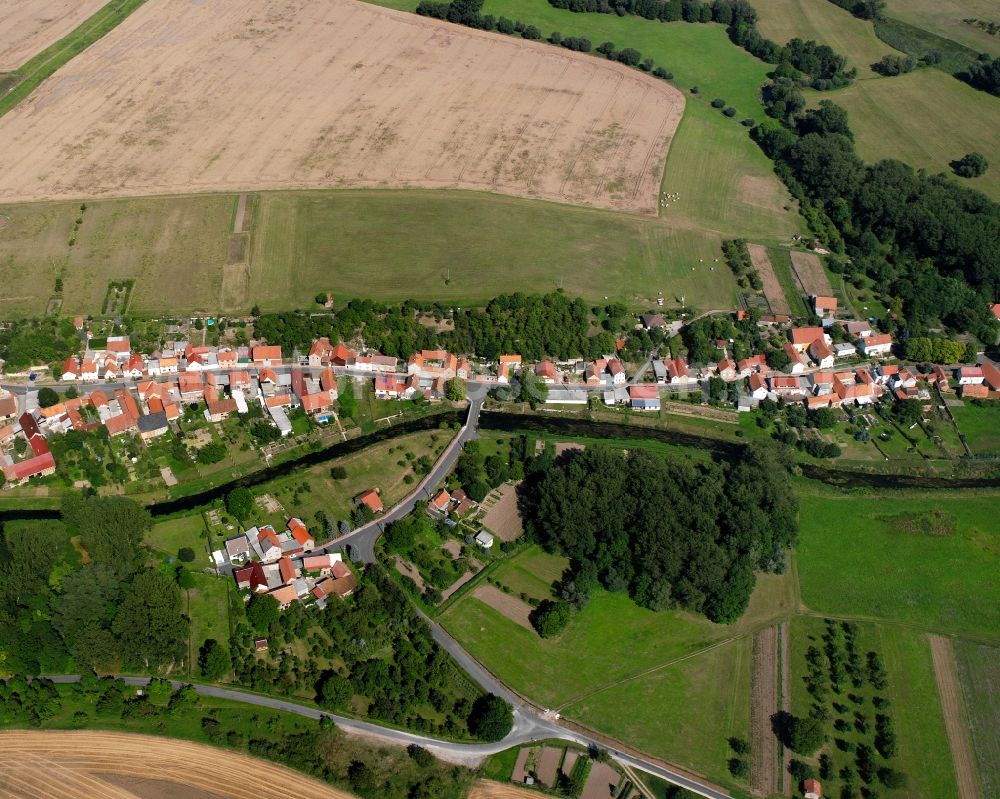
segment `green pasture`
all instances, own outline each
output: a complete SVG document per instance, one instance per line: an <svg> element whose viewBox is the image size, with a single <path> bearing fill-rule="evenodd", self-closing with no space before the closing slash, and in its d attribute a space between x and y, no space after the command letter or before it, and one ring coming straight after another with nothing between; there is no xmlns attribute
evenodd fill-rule
<svg viewBox="0 0 1000 799"><path fill-rule="evenodd" d="M797 560L803 603L814 612L882 619L903 623L931 631L963 635L1000 642L1000 533L994 523L1000 495L997 491L963 491L848 493L800 482L801 511ZM932 533L919 530L912 520L931 518L938 513L944 524L932 526Z"/></svg>
<svg viewBox="0 0 1000 799"><path fill-rule="evenodd" d="M1000 794L1000 650L964 641L956 641L954 646L966 712L969 719L971 736L986 799L996 799Z"/></svg>

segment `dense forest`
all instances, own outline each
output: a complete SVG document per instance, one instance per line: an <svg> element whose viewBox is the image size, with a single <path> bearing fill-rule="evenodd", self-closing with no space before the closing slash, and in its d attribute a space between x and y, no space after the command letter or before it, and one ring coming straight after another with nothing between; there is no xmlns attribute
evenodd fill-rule
<svg viewBox="0 0 1000 799"><path fill-rule="evenodd" d="M156 671L160 667L179 663L185 658L188 625L175 575L146 567L142 537L152 524L147 511L127 498L72 497L64 504L63 521L11 522L4 525L0 539L0 644L9 670L32 674L63 672L70 668L80 669Z"/></svg>
<svg viewBox="0 0 1000 799"><path fill-rule="evenodd" d="M797 540L797 500L792 490L784 451L770 444L752 444L734 462L701 462L688 458L667 459L638 448L626 454L599 446L563 456L550 464L531 466L522 497L530 534L547 549L569 556L572 564L560 587L563 599L580 604L597 585L611 591L627 591L639 604L655 610L679 607L702 613L719 624L735 621L746 608L755 584L755 571L783 571L788 550Z"/></svg>
<svg viewBox="0 0 1000 799"><path fill-rule="evenodd" d="M439 305L408 302L398 305L385 305L366 300L351 300L344 309L333 315L311 315L293 312L263 314L254 324L255 336L281 346L289 353L295 348L304 351L314 339L325 336L334 341L355 341L362 338L369 348L400 358L407 358L418 350L443 347L457 353L474 353L485 358L494 358L501 353L519 353L531 361L547 356L556 358L593 357L615 350L615 332L623 330L627 308L615 305L592 310L581 299L569 299L559 291L543 295L510 294L494 298L483 308L466 308L453 314L451 309ZM420 322L420 314L439 320L454 319L454 329L438 331ZM604 328L595 334L589 332L594 310L600 311Z"/></svg>
<svg viewBox="0 0 1000 799"><path fill-rule="evenodd" d="M247 610L247 621L236 624L229 645L237 682L259 691L291 695L314 691L317 703L329 710L354 713L434 735L461 738L476 734L483 693L433 640L425 622L416 613L402 591L378 566L366 570L356 591L347 601L333 600L321 611L295 603L281 612L272 596L253 596ZM255 651L254 640L266 636L273 654L263 658ZM211 652L204 652L204 672Z"/></svg>

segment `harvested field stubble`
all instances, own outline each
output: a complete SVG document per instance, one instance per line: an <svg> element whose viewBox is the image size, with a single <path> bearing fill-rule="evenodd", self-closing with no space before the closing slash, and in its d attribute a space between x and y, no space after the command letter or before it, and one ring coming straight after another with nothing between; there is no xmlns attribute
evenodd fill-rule
<svg viewBox="0 0 1000 799"><path fill-rule="evenodd" d="M188 742L135 734L82 731L5 731L0 734L0 751L5 752L0 767L0 783L8 799L36 799L41 796L88 799L98 796L114 799L131 799L135 794L104 779L99 775L121 775L163 781L186 787L190 796L212 795L226 799L284 799L288 796L307 796L316 799L352 799L351 795L281 766L230 751ZM247 774L254 776L248 783Z"/></svg>
<svg viewBox="0 0 1000 799"><path fill-rule="evenodd" d="M28 61L34 56L69 33L104 5L107 0L10 0L2 5L2 23L0 27L0 72L13 71Z"/></svg>
<svg viewBox="0 0 1000 799"><path fill-rule="evenodd" d="M755 244L748 244L747 249L754 267L761 279L764 293L773 314L791 315L791 309L772 264L766 247Z"/></svg>
<svg viewBox="0 0 1000 799"><path fill-rule="evenodd" d="M654 214L667 150L683 111L684 97L676 88L627 67L538 43L525 42L347 0L313 3L303 0L210 0L196 4L183 0L149 3L60 71L0 122L6 157L0 171L0 201L180 193L200 191L353 186L465 187Z"/></svg>
<svg viewBox="0 0 1000 799"><path fill-rule="evenodd" d="M821 261L818 255L811 252L791 251L790 255L793 268L804 293L811 296L817 295L828 296L832 295L832 288L828 277L825 272Z"/></svg>

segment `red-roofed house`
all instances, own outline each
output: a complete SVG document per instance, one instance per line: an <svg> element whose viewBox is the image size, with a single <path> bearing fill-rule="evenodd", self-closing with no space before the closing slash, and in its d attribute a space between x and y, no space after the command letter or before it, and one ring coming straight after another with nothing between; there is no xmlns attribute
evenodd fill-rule
<svg viewBox="0 0 1000 799"><path fill-rule="evenodd" d="M79 379L86 381L97 381L99 374L97 365L94 360L87 359L83 359L80 369Z"/></svg>
<svg viewBox="0 0 1000 799"><path fill-rule="evenodd" d="M631 407L637 410L656 411L660 411L660 400L659 391L656 385L633 385L628 388Z"/></svg>
<svg viewBox="0 0 1000 799"><path fill-rule="evenodd" d="M77 380L80 375L80 366L75 357L71 357L66 359L63 365L62 379L67 381L72 380Z"/></svg>
<svg viewBox="0 0 1000 799"><path fill-rule="evenodd" d="M285 585L270 591L270 595L278 602L279 608L283 610L288 608L298 597L296 589L293 585Z"/></svg>
<svg viewBox="0 0 1000 799"><path fill-rule="evenodd" d="M291 559L286 556L282 556L278 561L279 573L282 583L289 583L297 577L297 571Z"/></svg>
<svg viewBox="0 0 1000 799"><path fill-rule="evenodd" d="M803 786L804 799L822 799L822 787L820 782L813 778L803 780L802 788Z"/></svg>
<svg viewBox="0 0 1000 799"><path fill-rule="evenodd" d="M784 346L784 350L790 361L787 371L792 374L803 374L806 370L807 364L800 350L792 342L786 342Z"/></svg>
<svg viewBox="0 0 1000 799"><path fill-rule="evenodd" d="M767 394L767 390L764 377L758 372L753 372L749 378L749 382L750 396L758 400L766 399Z"/></svg>
<svg viewBox="0 0 1000 799"><path fill-rule="evenodd" d="M985 378L984 372L982 368L978 366L961 366L954 372L960 386L969 385L978 385L983 383Z"/></svg>
<svg viewBox="0 0 1000 799"><path fill-rule="evenodd" d="M762 354L758 354L747 358L740 360L737 365L739 377L748 377L754 371L767 371L766 357Z"/></svg>
<svg viewBox="0 0 1000 799"><path fill-rule="evenodd" d="M261 367L267 367L280 365L282 361L282 354L280 346L257 346L252 348L252 359L255 365Z"/></svg>
<svg viewBox="0 0 1000 799"><path fill-rule="evenodd" d="M838 305L837 299L833 297L821 296L818 295L813 297L813 305L816 316L823 317L827 315L832 315L836 312Z"/></svg>
<svg viewBox="0 0 1000 799"><path fill-rule="evenodd" d="M304 551L311 551L315 545L314 539L304 524L301 519L292 517L287 523L287 527L292 536Z"/></svg>
<svg viewBox="0 0 1000 799"><path fill-rule="evenodd" d="M330 365L342 367L346 366L349 362L357 357L356 353L349 349L342 343L338 343L333 349L330 356Z"/></svg>
<svg viewBox="0 0 1000 799"><path fill-rule="evenodd" d="M383 511L384 507L377 488L372 488L355 497L355 502L359 505L365 506L374 513L379 513Z"/></svg>
<svg viewBox="0 0 1000 799"><path fill-rule="evenodd" d="M824 336L822 327L803 327L791 329L789 333L792 345L800 352L805 352L814 341L818 339L823 340Z"/></svg>
<svg viewBox="0 0 1000 799"><path fill-rule="evenodd" d="M312 414L318 413L328 409L332 406L333 402L328 391L323 391L312 394L307 394L300 397L303 410L307 413Z"/></svg>
<svg viewBox="0 0 1000 799"><path fill-rule="evenodd" d="M334 348L328 337L323 337L313 341L307 356L310 367L317 368L328 365L333 354Z"/></svg>
<svg viewBox="0 0 1000 799"><path fill-rule="evenodd" d="M873 334L858 340L858 347L866 357L886 355L891 353L892 341L892 337L888 334Z"/></svg>
<svg viewBox="0 0 1000 799"><path fill-rule="evenodd" d="M205 385L202 376L198 373L185 372L179 375L178 382L181 398L184 402L194 402L203 398Z"/></svg>
<svg viewBox="0 0 1000 799"><path fill-rule="evenodd" d="M546 359L538 363L535 368L535 373L541 380L544 384L551 384L556 382L558 378L558 373L555 364Z"/></svg>
<svg viewBox="0 0 1000 799"><path fill-rule="evenodd" d="M18 403L16 397L12 394L7 394L0 397L0 421L5 421L16 416L18 411Z"/></svg>
<svg viewBox="0 0 1000 799"><path fill-rule="evenodd" d="M960 386L959 391L960 396L964 398L975 399L987 399L989 396L989 390L987 386L980 384L966 384Z"/></svg>
<svg viewBox="0 0 1000 799"><path fill-rule="evenodd" d="M330 554L323 554L303 557L302 566L305 571L310 572L318 572L323 576L331 575L334 564L340 560L340 555Z"/></svg>
<svg viewBox="0 0 1000 799"><path fill-rule="evenodd" d="M832 368L834 364L834 354L822 338L818 338L809 345L809 352L810 356L820 368Z"/></svg>
<svg viewBox="0 0 1000 799"><path fill-rule="evenodd" d="M110 436L114 437L131 430L137 429L138 425L137 417L133 417L131 414L123 413L110 418L105 422L105 426Z"/></svg>
<svg viewBox="0 0 1000 799"><path fill-rule="evenodd" d="M54 473L56 465L47 443L37 423L32 415L25 412L19 419L21 430L32 450L34 456L19 462L3 466L3 473L6 481L12 484L22 483L35 476L46 476Z"/></svg>
<svg viewBox="0 0 1000 799"><path fill-rule="evenodd" d="M993 315L994 315L995 319L1000 320L1000 303L996 303L991 306L991 310Z"/></svg>
<svg viewBox="0 0 1000 799"><path fill-rule="evenodd" d="M989 361L985 361L980 365L984 376L984 382L994 391L1000 391L1000 369L995 365Z"/></svg>
<svg viewBox="0 0 1000 799"><path fill-rule="evenodd" d="M447 490L442 489L430 502L430 506L435 510L439 512L443 512L447 510L451 500L451 496Z"/></svg>

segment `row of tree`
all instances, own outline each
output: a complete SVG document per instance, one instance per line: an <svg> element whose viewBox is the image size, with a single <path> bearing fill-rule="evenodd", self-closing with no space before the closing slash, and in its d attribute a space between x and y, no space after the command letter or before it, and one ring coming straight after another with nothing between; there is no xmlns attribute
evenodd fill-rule
<svg viewBox="0 0 1000 799"><path fill-rule="evenodd" d="M732 462L696 462L690 459L665 459L641 449L626 454L597 446L559 458L552 465L528 475L521 494L530 534L547 549L569 556L571 564L560 585L561 598L579 606L598 585L613 591L626 591L640 604L655 610L678 606L703 613L717 623L731 623L744 612L755 583L755 571L783 571L787 552L797 539L797 501L790 485L786 455L775 446L754 443ZM539 611L539 622L548 622L548 612Z"/></svg>

